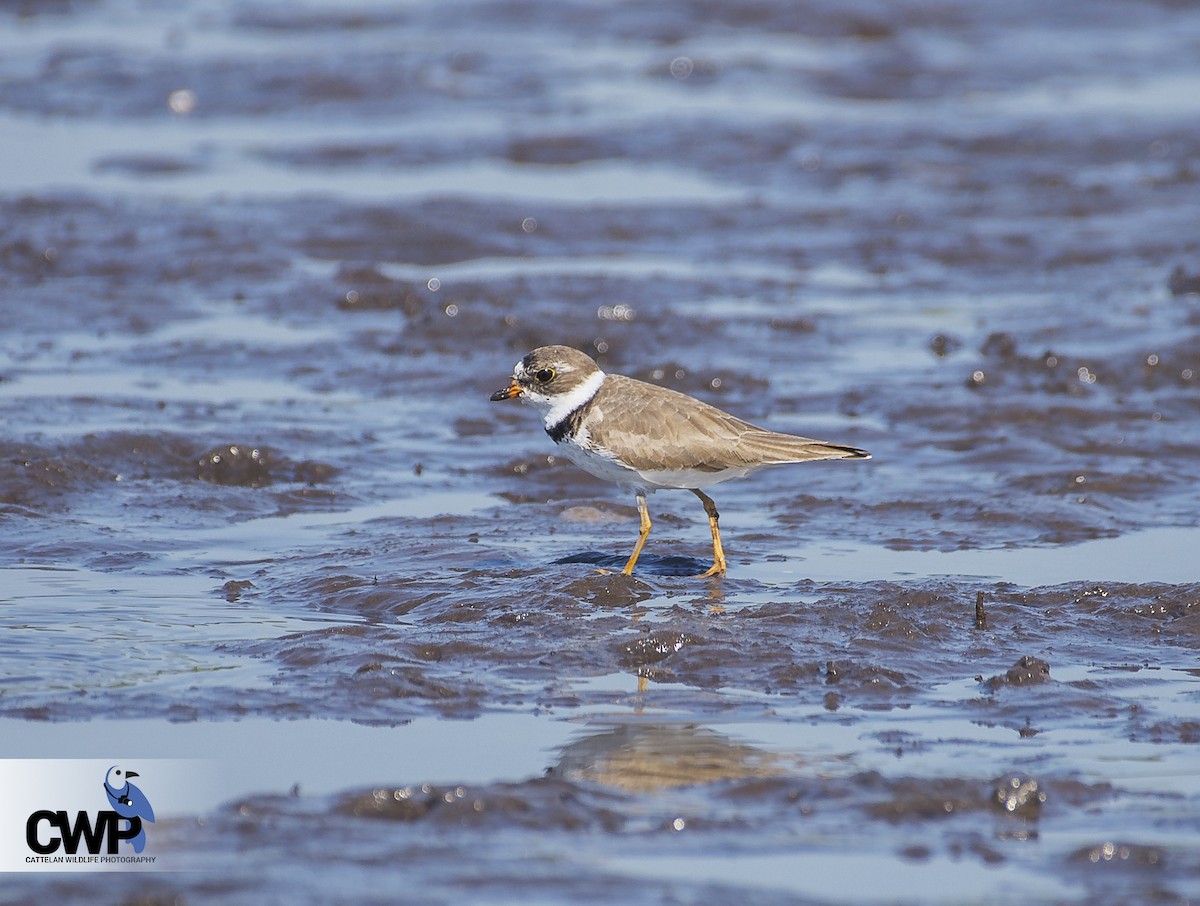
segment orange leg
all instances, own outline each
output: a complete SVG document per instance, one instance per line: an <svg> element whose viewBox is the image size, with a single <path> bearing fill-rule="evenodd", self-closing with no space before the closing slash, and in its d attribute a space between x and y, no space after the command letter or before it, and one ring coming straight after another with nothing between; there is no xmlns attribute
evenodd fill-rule
<svg viewBox="0 0 1200 906"><path fill-rule="evenodd" d="M635 495L640 519L640 533L634 549L622 571L623 575L631 575L648 536L652 525L648 512L645 494L640 491Z"/></svg>
<svg viewBox="0 0 1200 906"><path fill-rule="evenodd" d="M708 516L712 534L714 554L714 564L699 577L705 578L722 575L726 572L726 560L720 536L718 524L719 516L715 503L712 499L698 489L691 489L694 494L701 500Z"/></svg>

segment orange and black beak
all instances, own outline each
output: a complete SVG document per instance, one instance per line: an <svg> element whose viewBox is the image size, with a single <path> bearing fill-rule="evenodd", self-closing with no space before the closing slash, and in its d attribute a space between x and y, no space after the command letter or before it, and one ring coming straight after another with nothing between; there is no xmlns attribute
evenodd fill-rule
<svg viewBox="0 0 1200 906"><path fill-rule="evenodd" d="M490 401L500 401L513 398L519 396L522 388L514 379L508 387L497 391L490 396Z"/></svg>

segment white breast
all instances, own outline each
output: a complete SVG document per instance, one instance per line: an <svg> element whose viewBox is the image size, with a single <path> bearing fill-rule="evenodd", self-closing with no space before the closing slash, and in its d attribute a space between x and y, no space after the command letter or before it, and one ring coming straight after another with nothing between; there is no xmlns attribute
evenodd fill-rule
<svg viewBox="0 0 1200 906"><path fill-rule="evenodd" d="M744 477L758 470L762 466L753 465L716 471L696 470L664 470L646 471L639 473L642 479L651 487L684 489L703 488L712 486L728 480Z"/></svg>
<svg viewBox="0 0 1200 906"><path fill-rule="evenodd" d="M587 439L586 430L581 430L579 435L559 445L558 450L575 464L594 476L606 481L629 487L653 488L653 484L649 484L642 479L638 472L620 463L604 451L586 447Z"/></svg>

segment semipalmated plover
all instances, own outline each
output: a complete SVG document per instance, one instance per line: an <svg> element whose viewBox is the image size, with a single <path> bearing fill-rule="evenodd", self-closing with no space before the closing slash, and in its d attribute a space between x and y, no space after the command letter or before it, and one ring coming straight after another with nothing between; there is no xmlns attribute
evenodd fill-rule
<svg viewBox="0 0 1200 906"><path fill-rule="evenodd" d="M645 496L659 488L689 489L702 501L710 522L715 562L702 576L723 575L726 567L715 502L700 489L750 474L766 466L826 459L868 459L871 455L862 449L762 429L684 393L616 374L606 374L590 356L569 346L553 345L534 349L516 364L510 384L491 395L492 402L518 397L537 408L542 416L545 430L569 459L589 473L635 492L641 532L622 573L631 574L652 527Z"/></svg>

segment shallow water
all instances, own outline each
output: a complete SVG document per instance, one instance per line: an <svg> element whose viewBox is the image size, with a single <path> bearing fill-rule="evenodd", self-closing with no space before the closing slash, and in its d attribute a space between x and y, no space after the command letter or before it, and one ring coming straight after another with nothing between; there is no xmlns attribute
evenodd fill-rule
<svg viewBox="0 0 1200 906"><path fill-rule="evenodd" d="M173 799L152 841L178 871L133 873L119 892L102 875L6 875L3 902L243 901L1021 903L1190 902L1200 888L1197 476L1200 453L1200 235L1196 230L1200 12L1174 4L635 5L447 3L143 4L20 4L0 12L0 583L0 757L199 759L220 776L216 791ZM712 553L703 512L690 494L651 496L655 528L635 578L616 577L637 533L633 502L558 458L531 410L486 400L528 348L556 341L592 350L606 368L679 388L768 426L869 448L873 460L779 469L715 488L731 571L723 581L696 581Z"/></svg>

